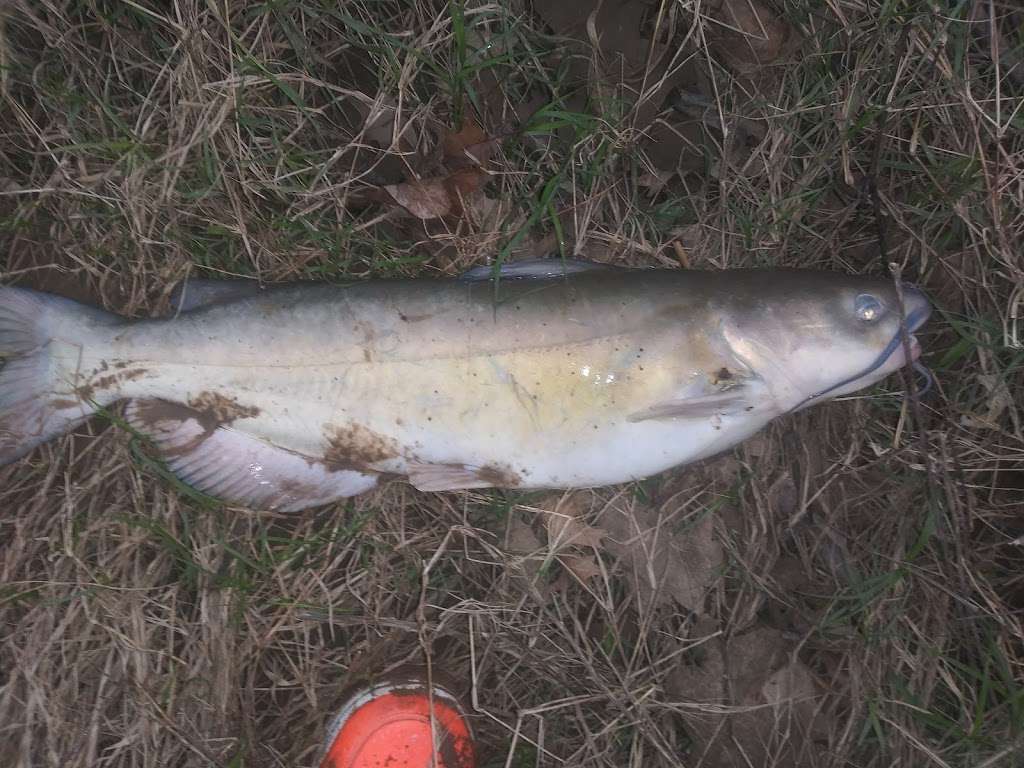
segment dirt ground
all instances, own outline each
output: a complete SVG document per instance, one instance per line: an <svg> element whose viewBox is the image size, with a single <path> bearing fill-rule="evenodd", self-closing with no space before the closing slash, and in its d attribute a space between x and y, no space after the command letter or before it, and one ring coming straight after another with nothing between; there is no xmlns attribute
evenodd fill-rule
<svg viewBox="0 0 1024 768"><path fill-rule="evenodd" d="M346 685L415 664L447 677L471 708L484 767L1024 766L1024 137L1024 12L1008 0L925 3L908 0L562 0L556 3L333 0L8 0L0 5L0 281L58 292L135 318L165 311L170 290L186 276L251 276L266 282L455 274L476 265L556 254L638 267L792 266L897 276L922 285L937 307L921 339L936 386L921 398L906 395L913 381L896 374L872 389L784 418L725 456L630 485L564 493L418 492L398 479L358 498L297 514L272 514L210 503L173 480L111 412L0 471L0 758L6 766L313 766L324 728Z"/></svg>

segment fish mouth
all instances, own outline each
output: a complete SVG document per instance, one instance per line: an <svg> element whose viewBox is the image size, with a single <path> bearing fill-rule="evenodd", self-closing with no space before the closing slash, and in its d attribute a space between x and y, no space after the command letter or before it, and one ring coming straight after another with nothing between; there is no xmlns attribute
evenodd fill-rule
<svg viewBox="0 0 1024 768"><path fill-rule="evenodd" d="M931 305L921 291L915 287L903 284L904 308L911 310L904 318L904 324L874 361L862 371L830 387L811 396L801 404L801 408L822 397L831 394L837 395L857 389L869 383L868 379L877 380L905 365L916 362L922 353L922 348L914 333L926 323L932 312ZM904 327L909 345L910 360L906 358L904 342Z"/></svg>
<svg viewBox="0 0 1024 768"><path fill-rule="evenodd" d="M919 341L915 335L909 335L911 361L917 361L922 353L922 349Z"/></svg>
<svg viewBox="0 0 1024 768"><path fill-rule="evenodd" d="M906 316L904 324L909 345L910 362L916 361L922 353L921 345L914 333L926 323L932 312L931 307L921 293L915 288L905 287L906 294L917 300L918 306ZM868 375L884 365L899 352L903 351L903 334L901 329L888 344L874 364L862 373L858 378ZM904 358L896 367L907 363Z"/></svg>

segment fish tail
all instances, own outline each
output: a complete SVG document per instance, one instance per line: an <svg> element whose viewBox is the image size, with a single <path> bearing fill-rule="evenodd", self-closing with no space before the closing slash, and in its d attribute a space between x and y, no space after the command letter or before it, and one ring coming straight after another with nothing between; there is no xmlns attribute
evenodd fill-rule
<svg viewBox="0 0 1024 768"><path fill-rule="evenodd" d="M63 298L11 286L0 286L0 466L13 462L40 444L68 431L91 416L97 406L74 394L68 383L70 378L60 358L54 355L55 337L74 342L87 341L97 327L119 323L117 316Z"/></svg>

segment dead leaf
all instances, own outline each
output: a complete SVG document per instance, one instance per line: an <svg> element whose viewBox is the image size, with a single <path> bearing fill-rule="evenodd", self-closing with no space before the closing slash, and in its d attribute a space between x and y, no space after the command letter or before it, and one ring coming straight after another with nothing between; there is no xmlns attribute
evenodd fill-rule
<svg viewBox="0 0 1024 768"><path fill-rule="evenodd" d="M534 532L532 527L518 514L514 514L509 522L506 538L506 546L510 551L518 553L535 553L543 548L543 544Z"/></svg>
<svg viewBox="0 0 1024 768"><path fill-rule="evenodd" d="M705 616L696 621L690 633L690 637L693 643L698 643L693 650L681 657L678 666L665 678L666 690L670 695L689 701L720 704L725 703L724 685L725 661L722 649L721 630L718 620Z"/></svg>
<svg viewBox="0 0 1024 768"><path fill-rule="evenodd" d="M352 99L351 104L360 116L362 122L361 129L364 138L382 148L390 147L394 134L397 111L396 102L391 97L383 97L377 100L367 97Z"/></svg>
<svg viewBox="0 0 1024 768"><path fill-rule="evenodd" d="M670 123L663 119L659 119L646 130L642 144L644 155L653 167L659 171L658 177L670 178L672 173L679 172L683 174L704 169L705 158L702 150L704 129L699 122L691 120L676 120Z"/></svg>
<svg viewBox="0 0 1024 768"><path fill-rule="evenodd" d="M465 148L485 142L487 137L482 128L472 119L466 119L459 131L452 133L447 133L442 140L442 144L445 158L449 158L460 155Z"/></svg>
<svg viewBox="0 0 1024 768"><path fill-rule="evenodd" d="M665 679L667 693L691 705L684 709L684 720L695 741L693 756L706 768L746 768L751 765L782 765L800 768L819 765L826 753L822 744L829 734L830 717L820 708L822 693L810 669L801 662L791 658L791 647L780 632L764 626L727 640L713 637L688 654ZM695 638L712 636L718 628L716 621L704 619L692 631Z"/></svg>
<svg viewBox="0 0 1024 768"><path fill-rule="evenodd" d="M714 516L707 514L688 523L667 509L657 510L634 505L624 509L608 506L599 522L609 535L603 546L622 562L625 577L633 586L642 605L676 603L699 614L702 610L706 591L719 575L725 563L722 547L714 536Z"/></svg>
<svg viewBox="0 0 1024 768"><path fill-rule="evenodd" d="M543 561L538 554L545 547L531 527L520 514L514 513L509 521L506 536L506 546L509 551L522 556L517 563L521 568L524 576L528 583L534 583L539 573Z"/></svg>
<svg viewBox="0 0 1024 768"><path fill-rule="evenodd" d="M567 64L571 73L570 80L587 84L598 104L608 104L617 114L622 105L636 107L629 121L639 128L646 129L661 109L666 97L675 88L684 83L689 87L699 88L698 65L689 61L691 51L664 45L652 40L648 29L653 30L658 7L649 0L574 0L570 2L538 2L532 4L535 11L557 34L574 39L589 47L596 55L567 57Z"/></svg>
<svg viewBox="0 0 1024 768"><path fill-rule="evenodd" d="M382 191L376 188L369 191L366 197L383 202L394 202L414 217L424 221L452 216L462 216L466 210L466 202L481 189L489 178L488 174L481 166L489 160L495 145L495 140L488 140L482 129L474 122L467 120L458 132L446 134L442 139L443 160L446 174L384 186Z"/></svg>
<svg viewBox="0 0 1024 768"><path fill-rule="evenodd" d="M984 412L967 414L961 416L961 423L965 426L975 428L1001 430L999 419L1006 410L1014 405L1014 399L1007 385L1005 377L997 374L979 374L975 377L985 390L987 395L987 400Z"/></svg>
<svg viewBox="0 0 1024 768"><path fill-rule="evenodd" d="M783 472L773 483L769 489L767 495L768 504L773 515L776 520L790 520L796 511L800 500L798 491L789 472Z"/></svg>
<svg viewBox="0 0 1024 768"><path fill-rule="evenodd" d="M471 119L467 119L459 131L455 133L447 133L442 140L442 144L445 166L454 171L460 168L485 165L490 159L497 144L497 139L489 138L480 126Z"/></svg>
<svg viewBox="0 0 1024 768"><path fill-rule="evenodd" d="M602 575L602 570L596 559L592 556L583 556L571 554L562 554L558 556L559 562L577 578L581 582L585 582L592 578L598 577Z"/></svg>
<svg viewBox="0 0 1024 768"><path fill-rule="evenodd" d="M714 52L736 71L745 74L755 74L761 68L780 59L796 46L797 36L792 27L761 0L722 0L709 9L709 16L717 21L709 31L709 38Z"/></svg>
<svg viewBox="0 0 1024 768"><path fill-rule="evenodd" d="M815 681L809 669L800 662L793 662L779 669L768 677L763 683L760 692L760 696L765 702L774 706L786 706L803 708L820 695ZM811 722L814 714L813 710L802 721Z"/></svg>
<svg viewBox="0 0 1024 768"><path fill-rule="evenodd" d="M434 178L408 182L394 185L388 185L384 188L396 203L404 208L415 217L422 219L428 219L450 215L452 211L452 201L447 190L444 179Z"/></svg>
<svg viewBox="0 0 1024 768"><path fill-rule="evenodd" d="M653 199L662 191L672 174L663 170L656 170L652 172L647 172L638 177L636 182L637 186L645 190L647 197Z"/></svg>
<svg viewBox="0 0 1024 768"><path fill-rule="evenodd" d="M400 181L409 175L405 159L412 154L417 143L415 126L408 121L400 119L396 100L384 93L374 98L361 91L345 90L346 98L340 101L341 124L351 145L359 148L352 156L354 174L363 176L370 182L378 185ZM372 194L365 190L356 195L350 195L347 201L351 205L375 200Z"/></svg>
<svg viewBox="0 0 1024 768"><path fill-rule="evenodd" d="M621 56L630 68L643 65L647 52L647 44L640 33L640 25L649 3L639 0L576 0L572 2L551 2L543 0L534 4L534 9L552 28L557 34L589 42L609 56Z"/></svg>
<svg viewBox="0 0 1024 768"><path fill-rule="evenodd" d="M415 217L424 220L449 216L459 216L464 212L466 199L481 188L488 178L487 173L477 168L464 168L442 178L438 177L405 182L383 187L391 199Z"/></svg>
<svg viewBox="0 0 1024 768"><path fill-rule="evenodd" d="M604 530L590 526L583 521L582 516L583 509L581 496L577 494L568 494L560 500L553 511L547 514L545 522L547 530L549 545L555 552L569 546L584 547L599 547L603 538L606 534Z"/></svg>
<svg viewBox="0 0 1024 768"><path fill-rule="evenodd" d="M770 583L771 588L767 596L767 610L766 621L772 626L784 632L797 633L802 635L808 633L826 610L824 605L815 607L810 604L810 596L822 589L810 580L801 561L792 555L782 554L772 567Z"/></svg>

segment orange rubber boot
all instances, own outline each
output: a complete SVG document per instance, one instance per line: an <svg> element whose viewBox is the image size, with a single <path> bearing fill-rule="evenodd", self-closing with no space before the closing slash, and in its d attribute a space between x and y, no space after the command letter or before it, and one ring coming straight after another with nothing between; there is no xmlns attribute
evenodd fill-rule
<svg viewBox="0 0 1024 768"><path fill-rule="evenodd" d="M346 700L331 727L320 768L477 768L476 755L469 723L455 697L435 684L431 692L424 681L410 680L380 682L356 691ZM433 706L433 726L431 722L431 702Z"/></svg>

